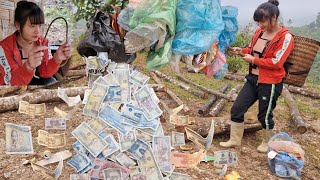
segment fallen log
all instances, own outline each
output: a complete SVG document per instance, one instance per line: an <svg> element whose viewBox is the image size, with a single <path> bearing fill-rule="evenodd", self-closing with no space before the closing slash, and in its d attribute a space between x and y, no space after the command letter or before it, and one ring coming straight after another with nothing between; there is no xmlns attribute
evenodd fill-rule
<svg viewBox="0 0 320 180"><path fill-rule="evenodd" d="M222 98L227 99L228 99L230 98L226 95L220 92L215 92L210 89L207 88L203 86L193 82L180 75L177 75L178 78L183 81L189 84L193 85L202 90L210 94L215 95Z"/></svg>
<svg viewBox="0 0 320 180"><path fill-rule="evenodd" d="M313 92L309 90L303 88L292 86L287 86L287 89L292 93L299 94L309 97L317 99L320 99L320 94L316 92Z"/></svg>
<svg viewBox="0 0 320 180"><path fill-rule="evenodd" d="M213 108L209 114L210 116L215 117L218 115L223 108L227 101L225 99L221 99L215 107ZM230 97L236 96L235 95L239 90L242 87L240 86L242 85L238 84L233 88L232 88L230 92L226 95Z"/></svg>
<svg viewBox="0 0 320 180"><path fill-rule="evenodd" d="M284 99L290 110L290 114L292 119L293 124L297 127L297 129L300 134L304 134L307 130L307 128L302 117L301 116L298 107L295 102L294 98L293 97L287 88L284 85L281 95Z"/></svg>
<svg viewBox="0 0 320 180"><path fill-rule="evenodd" d="M207 116L210 110L210 109L214 103L218 100L218 97L215 95L214 94L210 100L209 100L207 104L206 104L198 110L198 113L203 116ZM224 85L219 91L222 93L224 93L231 84L232 83L228 83Z"/></svg>
<svg viewBox="0 0 320 180"><path fill-rule="evenodd" d="M231 80L236 80L242 82L240 81L245 81L245 75L230 73L225 73L227 74L223 77L226 79Z"/></svg>
<svg viewBox="0 0 320 180"><path fill-rule="evenodd" d="M69 70L65 72L64 76L67 77L82 76L86 76L86 70L84 69L80 69L82 70Z"/></svg>
<svg viewBox="0 0 320 180"><path fill-rule="evenodd" d="M74 65L69 68L69 70L75 70L84 66L86 66L86 63L85 62L81 62L81 63Z"/></svg>
<svg viewBox="0 0 320 180"><path fill-rule="evenodd" d="M19 86L0 86L0 97L2 97L6 96L6 95L17 91L20 90L21 87Z"/></svg>
<svg viewBox="0 0 320 180"><path fill-rule="evenodd" d="M214 120L215 122L215 128L214 133L215 135L228 134L230 131L230 117L213 117L209 118L195 117L189 117L192 118L195 122L195 123L191 125L187 125L187 126L199 134L204 137L207 137L211 124L211 121ZM256 121L253 123L246 123L246 120L245 123L245 132L254 132L258 131L262 129L262 127L260 122ZM184 126L178 126L180 127L176 127L177 131L182 132L184 132Z"/></svg>
<svg viewBox="0 0 320 180"><path fill-rule="evenodd" d="M162 73L159 71L154 71L155 74L160 77L174 84L179 86L185 90L199 97L204 99L208 98L208 95L206 93L198 91L193 89L189 86L184 83L177 81L171 77Z"/></svg>
<svg viewBox="0 0 320 180"><path fill-rule="evenodd" d="M190 110L190 109L178 96L167 87L165 87L164 90L179 106L182 105L184 105L183 110L185 112L191 111ZM150 71L150 75L154 80L157 84L163 84L161 80L159 79L155 73L151 72Z"/></svg>

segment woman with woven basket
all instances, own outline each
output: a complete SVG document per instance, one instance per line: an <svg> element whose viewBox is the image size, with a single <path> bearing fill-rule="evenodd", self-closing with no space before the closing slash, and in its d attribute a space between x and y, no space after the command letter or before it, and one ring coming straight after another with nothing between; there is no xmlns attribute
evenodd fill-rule
<svg viewBox="0 0 320 180"><path fill-rule="evenodd" d="M239 54L245 62L249 63L249 73L246 77L246 82L233 105L231 112L231 122L230 139L226 142L220 142L220 146L225 147L229 147L240 146L244 130L244 115L251 106L258 100L259 102L259 108L258 119L263 128L263 138L262 142L257 149L259 152L266 153L268 148L267 143L272 135L272 131L274 127L273 115L273 111L276 106L276 102L282 91L283 85L283 79L286 74L284 67L284 63L294 47L294 40L292 34L283 26L279 26L278 19L280 12L278 8L279 2L276 0L269 0L269 1L260 5L255 11L253 18L258 23L258 28L254 34L251 42L248 47L244 48L234 47L229 49L231 54Z"/></svg>
<svg viewBox="0 0 320 180"><path fill-rule="evenodd" d="M52 76L57 72L62 61L66 60L71 57L71 47L66 43L59 47L59 48L50 60L49 58L48 47L48 40L43 38L41 30L41 26L44 22L44 14L39 6L32 2L24 1L19 1L16 6L14 20L17 31L0 42L0 85L28 85L34 77L43 78L42 84L46 84L51 83L56 80Z"/></svg>

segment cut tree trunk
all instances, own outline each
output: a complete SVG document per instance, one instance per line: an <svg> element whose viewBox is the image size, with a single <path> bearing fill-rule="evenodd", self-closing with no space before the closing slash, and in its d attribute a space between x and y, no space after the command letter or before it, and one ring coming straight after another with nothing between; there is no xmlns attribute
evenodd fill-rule
<svg viewBox="0 0 320 180"><path fill-rule="evenodd" d="M245 75L231 73L227 73L224 77L226 79L230 80L245 81Z"/></svg>
<svg viewBox="0 0 320 180"><path fill-rule="evenodd" d="M190 109L178 96L167 87L165 87L164 90L179 106L182 105L184 105L183 110L185 113L189 111L190 111ZM150 71L150 75L154 80L157 84L163 84L161 80L159 79L155 73L151 72Z"/></svg>
<svg viewBox="0 0 320 180"><path fill-rule="evenodd" d="M293 124L297 127L298 132L302 134L306 132L307 130L307 128L302 117L301 116L297 105L293 97L287 88L284 85L281 95L284 99L288 106L290 110L290 114L292 119Z"/></svg>
<svg viewBox="0 0 320 180"><path fill-rule="evenodd" d="M189 86L181 82L177 81L171 77L162 73L159 71L154 71L155 74L160 77L174 84L179 86L185 90L199 97L204 99L208 98L208 95L206 93L198 91L193 89Z"/></svg>
<svg viewBox="0 0 320 180"><path fill-rule="evenodd" d="M299 94L309 97L317 99L320 99L320 94L315 92L313 92L309 90L302 88L292 86L288 86L287 89L292 93Z"/></svg>
<svg viewBox="0 0 320 180"><path fill-rule="evenodd" d="M217 100L218 99L216 95L213 95L211 99L209 100L207 104L206 104L198 110L198 113L203 116L207 116L209 113L210 109L212 106ZM229 83L228 83L218 91L222 92L220 93L224 93L231 84Z"/></svg>
<svg viewBox="0 0 320 180"><path fill-rule="evenodd" d="M86 76L86 70L84 69L80 69L82 70L69 70L65 72L64 76L67 77L82 76Z"/></svg>
<svg viewBox="0 0 320 180"><path fill-rule="evenodd" d="M17 91L20 90L21 87L19 86L0 86L0 97L2 97L6 96L6 95Z"/></svg>
<svg viewBox="0 0 320 180"><path fill-rule="evenodd" d="M213 108L209 114L210 116L215 117L220 113L227 101L225 99L221 99L215 107ZM233 88L232 88L230 92L226 95L230 97L236 96L235 95L239 90L242 87L240 86L242 85L238 84Z"/></svg>

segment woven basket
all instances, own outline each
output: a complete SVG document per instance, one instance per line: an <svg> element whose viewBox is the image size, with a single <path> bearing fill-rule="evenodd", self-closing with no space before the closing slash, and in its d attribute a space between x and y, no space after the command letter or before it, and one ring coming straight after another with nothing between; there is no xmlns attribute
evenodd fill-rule
<svg viewBox="0 0 320 180"><path fill-rule="evenodd" d="M305 81L312 66L316 56L320 47L320 42L319 42L315 40L303 37L298 36L294 36L294 48L291 53L286 62L287 70L288 74L286 76L284 80L284 83L300 87L304 85Z"/></svg>

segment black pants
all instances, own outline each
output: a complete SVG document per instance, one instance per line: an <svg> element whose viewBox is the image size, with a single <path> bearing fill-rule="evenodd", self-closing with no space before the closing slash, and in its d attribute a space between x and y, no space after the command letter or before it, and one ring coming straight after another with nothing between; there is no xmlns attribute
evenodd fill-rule
<svg viewBox="0 0 320 180"><path fill-rule="evenodd" d="M246 76L247 81L244 86L241 90L238 96L231 109L231 120L239 123L244 122L244 115L251 106L259 99L259 108L258 119L264 129L273 129L274 125L273 116L273 111L276 106L276 102L278 98L281 94L283 86L283 82L276 84L264 84L258 83L258 76L256 75L250 74Z"/></svg>

